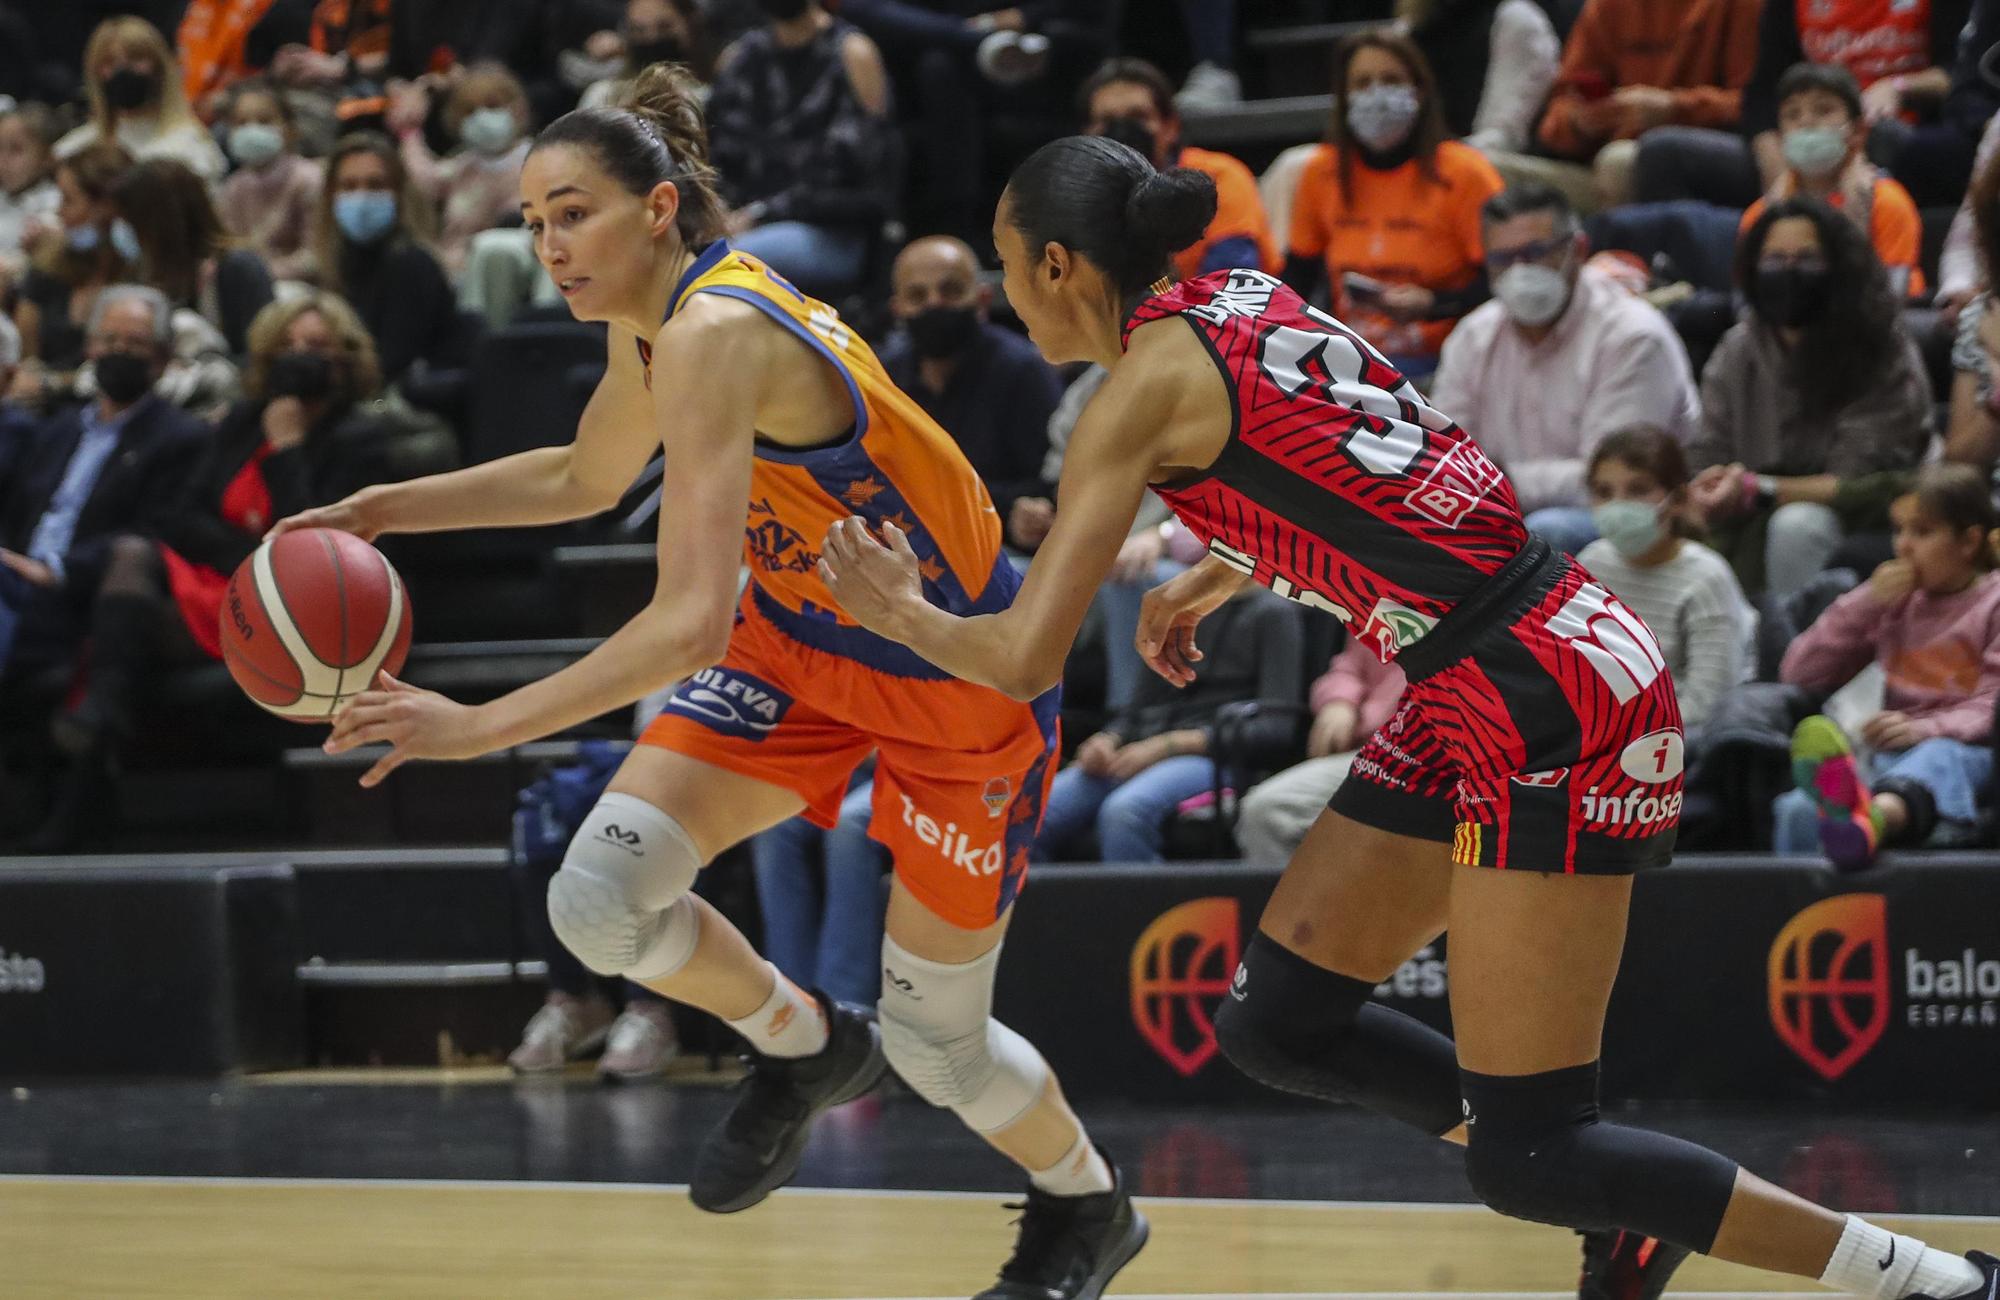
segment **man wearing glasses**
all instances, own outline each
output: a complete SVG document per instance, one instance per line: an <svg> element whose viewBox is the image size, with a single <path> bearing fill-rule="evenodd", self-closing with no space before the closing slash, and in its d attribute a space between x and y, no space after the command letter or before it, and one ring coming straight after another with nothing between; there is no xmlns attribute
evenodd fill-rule
<svg viewBox="0 0 2000 1300"><path fill-rule="evenodd" d="M1481 209L1487 272L1495 297L1466 316L1445 342L1431 392L1432 403L1467 429L1476 430L1480 446L1509 473L1530 530L1573 555L1596 537L1583 478L1591 452L1606 434L1637 426L1660 428L1683 440L1692 435L1699 418L1698 394L1684 346L1665 317L1612 275L1587 263L1588 245L1575 212L1561 192L1541 183L1523 183L1494 196Z"/></svg>

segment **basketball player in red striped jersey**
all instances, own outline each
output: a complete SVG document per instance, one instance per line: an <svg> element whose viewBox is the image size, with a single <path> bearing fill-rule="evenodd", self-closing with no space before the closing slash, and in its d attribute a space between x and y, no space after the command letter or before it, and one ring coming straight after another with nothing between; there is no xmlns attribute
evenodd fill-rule
<svg viewBox="0 0 2000 1300"><path fill-rule="evenodd" d="M1472 1190L1499 1212L1585 1232L1587 1288L1653 1295L1688 1251L1806 1277L1876 1300L2000 1300L2000 1262L1980 1251L1961 1258L1799 1199L1697 1145L1599 1119L1600 1031L1623 946L1633 875L1669 862L1681 805L1682 733L1672 683L1646 625L1580 567L1527 534L1510 485L1472 440L1356 334L1260 271L1222 271L1169 288L1162 279L1171 254L1196 239L1214 211L1211 183L1184 169L1161 174L1130 148L1082 136L1044 146L1014 174L994 224L1009 300L1051 362L1096 361L1110 372L1071 437L1054 526L1009 610L963 618L928 603L900 533L836 523L824 549L829 588L852 617L956 675L1028 699L1055 681L1093 593L1112 565L1145 490L1158 491L1211 554L1147 596L1138 645L1155 669L1179 685L1191 679L1198 623L1247 580L1332 614L1411 681L1402 708L1371 741L1284 873L1215 1022L1222 1048L1248 1074L1283 1090L1357 1103L1464 1146ZM1455 1042L1369 999L1375 985L1448 929Z"/></svg>

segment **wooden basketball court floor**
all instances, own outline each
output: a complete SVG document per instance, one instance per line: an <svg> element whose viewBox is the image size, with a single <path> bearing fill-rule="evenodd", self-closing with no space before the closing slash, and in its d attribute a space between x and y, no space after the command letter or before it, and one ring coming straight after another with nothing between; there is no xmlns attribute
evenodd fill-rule
<svg viewBox="0 0 2000 1300"><path fill-rule="evenodd" d="M589 1184L85 1177L0 1179L0 1296L258 1300L333 1297L434 1300L440 1297L717 1300L962 1300L985 1286L1012 1239L1007 1215L988 1194L787 1190L751 1212L719 1219L694 1210L681 1187ZM1147 1199L1152 1242L1112 1289L1113 1296L1264 1300L1396 1300L1560 1297L1573 1294L1576 1246L1567 1232L1507 1220L1474 1206ZM1696 1259L1677 1277L1674 1293L1775 1297L1827 1295L1795 1280ZM2000 1243L2000 1219L1885 1216L1884 1221L1954 1251Z"/></svg>
<svg viewBox="0 0 2000 1300"><path fill-rule="evenodd" d="M542 1300L964 1300L989 1284L1013 1243L1017 1174L942 1113L902 1096L857 1103L822 1120L796 1186L745 1214L717 1217L693 1209L684 1186L693 1153L732 1099L714 1087L592 1087L587 1074L550 1086L438 1073L329 1082L325 1073L254 1081L54 1084L0 1093L0 1300ZM1559 1300L1575 1294L1576 1239L1469 1205L1456 1154L1361 1113L1302 1109L1095 1107L1085 1111L1095 1133L1126 1165L1154 1229L1150 1245L1113 1285L1113 1300ZM1951 1250L2000 1247L2000 1115L1838 1117L1780 1112L1706 1114L1678 1109L1634 1118L1711 1143L1801 1191L1850 1207ZM1678 1274L1672 1293L1718 1297L1826 1296L1810 1283L1697 1259Z"/></svg>

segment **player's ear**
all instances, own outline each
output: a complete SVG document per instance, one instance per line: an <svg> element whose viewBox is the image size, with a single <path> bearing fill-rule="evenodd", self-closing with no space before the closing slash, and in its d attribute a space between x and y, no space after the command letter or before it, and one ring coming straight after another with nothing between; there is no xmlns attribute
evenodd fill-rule
<svg viewBox="0 0 2000 1300"><path fill-rule="evenodd" d="M1056 287L1073 276L1074 266L1070 250L1057 242L1049 241L1044 245L1042 274L1049 287Z"/></svg>
<svg viewBox="0 0 2000 1300"><path fill-rule="evenodd" d="M646 197L652 233L655 238L661 238L674 228L680 204L680 198L677 187L672 181L661 181L655 185Z"/></svg>

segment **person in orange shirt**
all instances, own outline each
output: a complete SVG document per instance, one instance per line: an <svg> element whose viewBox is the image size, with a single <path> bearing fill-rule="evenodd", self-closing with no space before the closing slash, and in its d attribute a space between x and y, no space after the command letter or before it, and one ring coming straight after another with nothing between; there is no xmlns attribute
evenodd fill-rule
<svg viewBox="0 0 2000 1300"><path fill-rule="evenodd" d="M1782 76L1777 92L1780 132L1786 168L1765 196L1744 212L1740 229L1747 230L1763 212L1767 203L1796 196L1817 198L1844 212L1864 231L1890 275L1892 289L1903 298L1923 296L1925 286L1920 264L1922 229L1918 211L1906 188L1868 163L1863 155L1868 133L1860 88L1852 73L1837 65L1797 64Z"/></svg>
<svg viewBox="0 0 2000 1300"><path fill-rule="evenodd" d="M1084 84L1079 95L1087 134L1103 135L1133 147L1162 171L1179 165L1205 173L1216 183L1217 214L1198 243L1176 255L1172 265L1177 278L1186 279L1220 269L1248 268L1276 272L1283 262L1252 171L1232 155L1181 145L1181 120L1175 108L1171 83L1155 65L1135 57L1108 59Z"/></svg>
<svg viewBox="0 0 2000 1300"><path fill-rule="evenodd" d="M1488 297L1483 271L1482 204L1505 187L1493 165L1471 147L1445 138L1446 130L1432 72L1420 49L1400 34L1381 29L1350 36L1335 54L1333 115L1328 140L1305 164L1294 199L1284 280L1309 300L1328 282L1333 311L1413 379L1434 370L1443 339L1462 315Z"/></svg>

